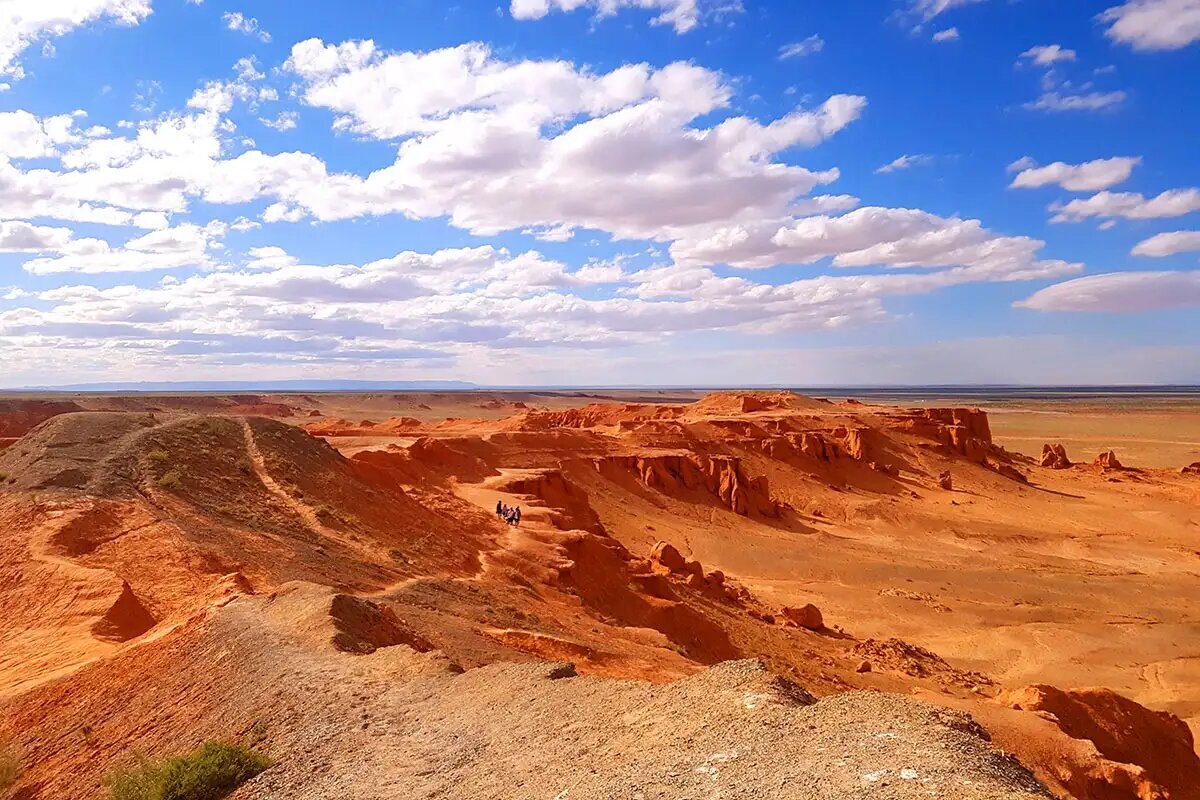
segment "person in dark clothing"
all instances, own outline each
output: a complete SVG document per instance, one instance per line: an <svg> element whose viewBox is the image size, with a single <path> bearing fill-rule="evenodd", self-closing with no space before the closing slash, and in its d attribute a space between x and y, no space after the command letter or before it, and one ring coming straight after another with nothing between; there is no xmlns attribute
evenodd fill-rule
<svg viewBox="0 0 1200 800"><path fill-rule="evenodd" d="M496 512L497 516L503 516L505 509L503 502L500 500L498 500L496 506Z"/></svg>
<svg viewBox="0 0 1200 800"><path fill-rule="evenodd" d="M519 526L521 518L521 511L519 506L513 511L513 525Z"/></svg>

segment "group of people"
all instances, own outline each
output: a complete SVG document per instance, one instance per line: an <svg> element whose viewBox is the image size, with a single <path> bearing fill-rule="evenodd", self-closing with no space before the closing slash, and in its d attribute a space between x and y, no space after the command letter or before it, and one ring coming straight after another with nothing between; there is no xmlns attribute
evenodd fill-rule
<svg viewBox="0 0 1200 800"><path fill-rule="evenodd" d="M502 501L498 501L496 507L496 512L497 516L503 519L509 525L519 526L521 518L521 511L520 507L509 507Z"/></svg>

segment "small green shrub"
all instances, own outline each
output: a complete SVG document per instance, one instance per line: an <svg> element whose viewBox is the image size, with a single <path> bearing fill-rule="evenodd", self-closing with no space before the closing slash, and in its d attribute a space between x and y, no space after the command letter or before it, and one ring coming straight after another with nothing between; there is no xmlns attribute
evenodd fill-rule
<svg viewBox="0 0 1200 800"><path fill-rule="evenodd" d="M241 746L217 742L209 742L186 756L160 760L144 760L132 768L118 771L109 776L108 783L112 800L220 800L232 794L237 788L269 767L271 762L265 755Z"/></svg>
<svg viewBox="0 0 1200 800"><path fill-rule="evenodd" d="M6 792L17 782L22 772L22 766L21 761L15 750L10 747L0 747L0 792Z"/></svg>
<svg viewBox="0 0 1200 800"><path fill-rule="evenodd" d="M167 451L159 449L160 450L154 450L147 453L147 457L150 461L161 464L166 462L170 459L170 455Z"/></svg>
<svg viewBox="0 0 1200 800"><path fill-rule="evenodd" d="M177 489L181 487L183 477L179 470L170 470L162 475L157 482L160 487L171 490Z"/></svg>

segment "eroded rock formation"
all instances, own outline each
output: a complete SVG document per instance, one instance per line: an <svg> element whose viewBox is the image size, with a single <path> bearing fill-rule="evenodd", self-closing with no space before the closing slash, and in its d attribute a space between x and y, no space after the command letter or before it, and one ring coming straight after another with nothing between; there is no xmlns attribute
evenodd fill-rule
<svg viewBox="0 0 1200 800"><path fill-rule="evenodd" d="M1042 467L1057 470L1067 469L1071 467L1072 463L1068 457L1065 447L1061 444L1056 443L1052 444L1048 443L1044 445L1042 454L1039 462Z"/></svg>

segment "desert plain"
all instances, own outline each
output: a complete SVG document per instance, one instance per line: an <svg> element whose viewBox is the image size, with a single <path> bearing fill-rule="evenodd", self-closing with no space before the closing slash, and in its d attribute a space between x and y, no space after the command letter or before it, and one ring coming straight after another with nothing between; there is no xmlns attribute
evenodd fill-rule
<svg viewBox="0 0 1200 800"><path fill-rule="evenodd" d="M980 798L1060 797L1081 800L1187 800L1200 794L1200 394L1193 392L975 393L602 390L590 391L0 395L0 742L22 765L11 794L20 798L106 798L106 776L135 758L180 753L212 739L243 741L270 755L272 766L236 791L234 798ZM519 526L500 518L497 507L522 509Z"/></svg>

